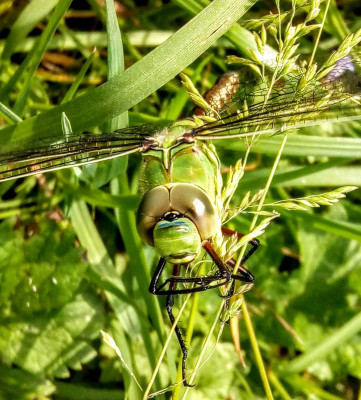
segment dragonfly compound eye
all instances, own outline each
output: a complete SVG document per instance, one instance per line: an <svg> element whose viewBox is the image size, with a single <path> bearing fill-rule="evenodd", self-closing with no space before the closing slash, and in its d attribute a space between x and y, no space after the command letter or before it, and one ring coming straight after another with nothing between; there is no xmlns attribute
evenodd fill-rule
<svg viewBox="0 0 361 400"><path fill-rule="evenodd" d="M196 226L202 241L211 238L220 228L219 218L215 207L205 191L196 185L187 183L176 183L171 186L170 191L170 202L172 210L175 210L185 217L189 218Z"/></svg>
<svg viewBox="0 0 361 400"><path fill-rule="evenodd" d="M182 264L188 263L194 259L201 249L202 241L210 238L216 233L220 226L218 216L214 205L204 190L195 185L187 183L175 183L162 186L158 186L148 191L144 196L138 210L137 217L137 225L138 231L143 240L150 245L155 247L161 256L170 262Z"/></svg>

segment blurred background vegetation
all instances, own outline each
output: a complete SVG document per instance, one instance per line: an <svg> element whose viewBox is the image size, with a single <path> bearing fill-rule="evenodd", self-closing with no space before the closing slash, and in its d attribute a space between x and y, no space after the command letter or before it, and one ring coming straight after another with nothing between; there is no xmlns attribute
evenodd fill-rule
<svg viewBox="0 0 361 400"><path fill-rule="evenodd" d="M140 199L137 194L137 179L140 155L129 158L5 182L0 184L0 399L141 399L144 394L130 374L130 369L144 391L150 381L170 328L163 301L148 293L150 277L157 261L154 250L142 245L136 233L134 214ZM277 11L274 1L250 2L237 26L205 48L189 46L190 60L185 62L184 46L198 35L197 31L185 32L164 54L151 52L187 24L208 3L204 0L195 3L191 0L115 1L114 5L123 43L125 69L130 74L103 86L103 91L93 91L122 68L120 44L116 40L117 28L109 23L107 38L105 5L102 1L5 0L0 3L0 95L1 107L0 159L3 146L12 136L26 147L32 139L61 134L60 115L64 109L76 133L96 127L99 133L112 129L116 115L123 113L116 123L132 125L170 121L189 115L193 107L176 74L184 69L202 94L210 88L221 74L233 68L225 63L228 55L251 57L258 47L251 32L244 28L246 20L261 18ZM256 277L255 287L244 295L275 399L361 400L361 222L360 193L357 189L336 205L309 211L284 211L261 238L261 247L246 265ZM340 186L361 184L359 122L339 124L325 124L290 134L266 202L330 191ZM236 327L225 326L221 337L212 336L207 354L214 353L196 374L196 387L185 393L181 386L156 397L162 399L267 399L248 333L241 315ZM361 28L361 9L359 1L337 1L331 0L316 58L324 61L347 35ZM218 290L192 297L181 318L181 326L194 328L189 348L188 372L192 370L221 302ZM249 189L253 194L264 187L282 137L264 139L252 150L249 166L233 199L236 205ZM159 391L176 382L179 354L178 342L173 336L150 392ZM223 143L217 147L224 171L244 155L244 147L237 142ZM300 59L308 59L312 53L318 32L300 38ZM224 17L220 1L213 3L218 13L209 18L209 25L195 21L200 32ZM249 219L240 215L229 224L230 228L246 233L249 228ZM101 339L101 329L111 335L121 353L121 357ZM279 48L271 38L266 53L273 59ZM231 338L238 342L237 331L240 335L242 360L237 354ZM291 1L281 1L281 11L291 10ZM295 24L305 18L307 7L295 17ZM113 61L109 64L108 39L113 50ZM322 10L315 23L322 23ZM319 5L323 11L328 1Z"/></svg>

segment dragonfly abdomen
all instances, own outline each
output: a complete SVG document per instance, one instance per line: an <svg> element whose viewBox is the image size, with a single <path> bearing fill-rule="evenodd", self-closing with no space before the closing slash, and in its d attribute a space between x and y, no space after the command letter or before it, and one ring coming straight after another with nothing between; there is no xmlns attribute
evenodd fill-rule
<svg viewBox="0 0 361 400"><path fill-rule="evenodd" d="M219 112L232 98L239 88L240 87L239 76L238 72L233 71L229 71L221 76L214 86L210 90L205 93L204 98L207 102L213 109L215 112ZM204 115L205 111L199 107L194 110L194 115Z"/></svg>

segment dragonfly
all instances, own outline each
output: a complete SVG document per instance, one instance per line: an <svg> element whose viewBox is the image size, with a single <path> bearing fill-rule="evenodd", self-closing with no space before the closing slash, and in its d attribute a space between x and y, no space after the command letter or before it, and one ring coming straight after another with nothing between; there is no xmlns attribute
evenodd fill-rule
<svg viewBox="0 0 361 400"><path fill-rule="evenodd" d="M166 127L144 125L117 130L110 133L98 134L84 133L77 135L70 134L59 140L49 138L23 146L27 150L19 150L15 144L1 149L0 157L0 182L36 174L103 161L137 153L142 155L139 178L139 191L142 198L137 213L137 230L144 242L155 248L160 257L150 282L149 290L153 295L166 295L166 307L170 322L174 324L173 308L175 295L199 292L221 287L228 287L227 298L233 295L235 281L252 283L254 278L244 265L247 260L256 250L259 244L257 239L249 239L250 248L235 271L236 262L233 258L223 259L214 243L215 236L235 236L240 239L243 235L223 227L220 212L216 205L216 191L215 182L220 179L220 162L215 148L208 144L213 141L253 138L319 124L325 121L336 122L361 119L361 107L359 102L361 90L356 70L347 63L337 65L326 78L319 82L313 82L299 89L305 73L290 73L272 86L271 91L266 82L241 82L239 73L231 71L222 76L216 84L203 98L209 107L197 107L191 117L179 120ZM208 254L216 268L212 273L202 276L183 276L181 270L197 260L203 249ZM185 386L192 386L187 382L186 371L187 349L179 327L175 325L175 331L182 353L182 381ZM166 264L172 266L172 274L163 280Z"/></svg>

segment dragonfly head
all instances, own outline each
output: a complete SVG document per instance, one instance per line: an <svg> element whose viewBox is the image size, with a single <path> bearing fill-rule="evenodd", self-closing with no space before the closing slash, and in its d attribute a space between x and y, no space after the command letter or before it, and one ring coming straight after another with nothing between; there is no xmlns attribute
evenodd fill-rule
<svg viewBox="0 0 361 400"><path fill-rule="evenodd" d="M146 243L156 248L161 257L174 264L187 264L194 260L200 252L203 241L212 237L220 227L219 220L215 207L204 190L194 184L184 183L172 183L172 184L156 186L150 190L144 195L137 214L137 227L139 234Z"/></svg>

